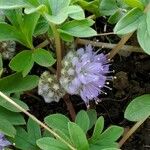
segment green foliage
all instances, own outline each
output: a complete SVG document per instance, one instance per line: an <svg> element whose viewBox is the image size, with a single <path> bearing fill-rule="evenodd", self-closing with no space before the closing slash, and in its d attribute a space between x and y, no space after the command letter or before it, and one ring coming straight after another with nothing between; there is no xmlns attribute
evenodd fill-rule
<svg viewBox="0 0 150 150"><path fill-rule="evenodd" d="M139 24L141 21L143 16L143 12L139 9L137 8L133 8L132 10L127 13L124 17L120 19L118 23L116 25L114 29L114 32L117 34L126 34L134 31L138 28Z"/></svg>
<svg viewBox="0 0 150 150"><path fill-rule="evenodd" d="M28 6L27 3L24 2L24 0L14 0L16 1L9 0L5 1L7 0L0 0L0 9L11 9L20 8Z"/></svg>
<svg viewBox="0 0 150 150"><path fill-rule="evenodd" d="M31 149L34 150L38 150L38 148L36 144L36 139L37 141L40 137L41 139L41 134L40 127L37 123L30 119L29 118L27 125L27 131L24 129L20 127L17 128L17 130L15 138L15 144L16 144L15 146L20 149L23 150Z"/></svg>
<svg viewBox="0 0 150 150"><path fill-rule="evenodd" d="M34 51L32 55L33 60L38 64L45 67L49 67L53 65L55 63L55 59L52 57L51 53L50 53L47 51L43 49L38 49L34 50Z"/></svg>
<svg viewBox="0 0 150 150"><path fill-rule="evenodd" d="M6 119L13 125L24 125L25 123L25 121L23 117L20 113L12 112L0 106L0 118L2 119Z"/></svg>
<svg viewBox="0 0 150 150"><path fill-rule="evenodd" d="M5 120L2 116L2 118L0 118L1 122L0 120L0 132L4 133L6 135L14 138L16 133L16 131L12 124L10 122L10 120L9 122L6 118Z"/></svg>
<svg viewBox="0 0 150 150"><path fill-rule="evenodd" d="M116 142L123 132L123 128L116 126L112 126L108 128L103 132L104 126L104 118L100 116L96 122L97 115L95 111L96 110L88 110L87 112L82 110L77 115L75 121L75 123L71 122L67 117L61 114L54 114L47 116L44 120L47 125L53 129L56 133L73 147L74 147L78 150L94 150L99 149L106 150L110 148L110 149L119 150L118 147L117 149L118 145ZM54 138L47 136L37 140L37 145L44 150L54 149L59 150L60 150L60 146L62 146L62 149L66 150L70 149L63 143L61 142L59 138L54 139ZM95 124L93 134L88 140L86 136L87 131Z"/></svg>
<svg viewBox="0 0 150 150"><path fill-rule="evenodd" d="M37 144L41 149L46 150L51 150L49 149L56 150L69 150L69 149L66 145L59 141L53 138L49 137L44 137L44 138L37 140Z"/></svg>
<svg viewBox="0 0 150 150"><path fill-rule="evenodd" d="M43 49L35 49L34 51L26 50L23 51L18 54L11 60L9 65L11 69L18 72L22 72L23 76L25 76L29 73L32 68L34 64L34 62L35 62L42 66L48 67L52 66L55 62L55 60L49 52Z"/></svg>
<svg viewBox="0 0 150 150"><path fill-rule="evenodd" d="M140 1L142 0L124 0L124 2L128 5L133 8L135 8L135 7L140 9L143 10L144 8L144 6L142 2Z"/></svg>
<svg viewBox="0 0 150 150"><path fill-rule="evenodd" d="M90 122L90 121L87 113L83 110L82 110L77 114L76 118L75 123L80 126L81 130L82 129L86 134L89 128Z"/></svg>
<svg viewBox="0 0 150 150"><path fill-rule="evenodd" d="M89 150L89 146L88 141L87 142L86 136L83 131L77 124L70 122L69 121L68 126L69 134L73 144L74 144L77 149L82 150Z"/></svg>
<svg viewBox="0 0 150 150"><path fill-rule="evenodd" d="M5 93L12 93L25 91L30 90L34 88L38 85L38 82L39 78L37 76L33 75L29 75L23 78L21 74L19 73L17 73L3 78L1 79L0 80L0 91L4 92Z"/></svg>
<svg viewBox="0 0 150 150"><path fill-rule="evenodd" d="M86 37L95 36L96 34L95 29L94 31L91 27L90 28L91 24L89 24L89 20L85 19L86 20L78 21L74 20L66 23L62 25L60 29L59 28L59 32L67 34L72 36L79 37Z"/></svg>
<svg viewBox="0 0 150 150"><path fill-rule="evenodd" d="M47 116L44 120L47 125L52 128L56 130L57 130L57 129L61 131L67 135L69 135L68 129L67 125L68 126L69 119L63 115L61 114L52 114L54 115Z"/></svg>
<svg viewBox="0 0 150 150"><path fill-rule="evenodd" d="M138 41L140 45L147 54L150 54L150 48L149 50L150 45L150 41L149 43L150 37L150 12L147 12L144 16L142 20L139 25L137 32L137 35Z"/></svg>
<svg viewBox="0 0 150 150"><path fill-rule="evenodd" d="M144 119L149 117L150 115L150 94L147 94L137 97L131 101L129 105L127 107L125 111L125 118L131 121L140 121Z"/></svg>

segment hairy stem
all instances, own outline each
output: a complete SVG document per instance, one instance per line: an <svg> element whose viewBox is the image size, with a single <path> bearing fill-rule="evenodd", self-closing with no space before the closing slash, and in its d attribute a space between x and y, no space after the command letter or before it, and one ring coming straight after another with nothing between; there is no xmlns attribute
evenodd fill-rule
<svg viewBox="0 0 150 150"><path fill-rule="evenodd" d="M61 73L61 62L62 58L61 49L61 42L59 32L57 30L56 26L54 24L50 23L51 29L52 29L55 40L56 51L57 61L57 71L56 76L57 74L57 79L59 80Z"/></svg>
<svg viewBox="0 0 150 150"><path fill-rule="evenodd" d="M122 146L129 138L140 126L144 123L147 118L145 119L144 119L140 121L139 121L127 132L119 142L119 147L123 147Z"/></svg>
<svg viewBox="0 0 150 150"><path fill-rule="evenodd" d="M76 115L75 110L70 99L68 94L66 94L63 99L64 99L65 102L68 110L72 119L72 121L76 121L75 120Z"/></svg>
<svg viewBox="0 0 150 150"><path fill-rule="evenodd" d="M117 44L106 43L102 42L97 42L84 39L77 39L76 42L78 44L85 45L90 44L95 47L106 48L111 49L117 45ZM119 50L121 51L125 51L134 52L143 53L144 51L139 47L129 45L125 45Z"/></svg>
<svg viewBox="0 0 150 150"><path fill-rule="evenodd" d="M118 53L121 48L122 50L122 48L132 35L133 33L133 32L126 35L124 35L116 46L111 50L109 55L109 59L111 59Z"/></svg>
<svg viewBox="0 0 150 150"><path fill-rule="evenodd" d="M75 148L62 138L55 132L46 125L39 120L34 116L28 112L26 110L16 103L11 99L0 91L0 96L10 103L14 106L19 110L21 111L37 123L42 127L45 129L61 141L65 144L72 150L76 150L76 148Z"/></svg>

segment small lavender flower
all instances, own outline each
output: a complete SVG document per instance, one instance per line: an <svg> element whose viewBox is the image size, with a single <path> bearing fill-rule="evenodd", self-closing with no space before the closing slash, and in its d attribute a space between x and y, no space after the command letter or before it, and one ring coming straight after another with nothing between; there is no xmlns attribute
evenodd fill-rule
<svg viewBox="0 0 150 150"><path fill-rule="evenodd" d="M10 59L14 56L15 52L16 44L14 41L2 41L4 42L0 42L0 52L2 55L3 59Z"/></svg>
<svg viewBox="0 0 150 150"><path fill-rule="evenodd" d="M7 146L11 145L11 143L7 140L5 138L4 134L0 133L0 150L2 150Z"/></svg>
<svg viewBox="0 0 150 150"><path fill-rule="evenodd" d="M100 54L96 54L98 53L92 51L92 49L91 45L87 45L85 49L81 48L76 51L71 51L67 54L62 63L62 69L61 74L60 83L65 90L70 94L75 94L80 95L83 100L84 100L86 104L88 104L90 100L97 100L98 95L102 93L103 93L102 88L104 87L108 87L104 84L106 84L106 80L111 79L113 79L111 77L107 77L106 74L110 72L109 69L108 59L105 57L107 56L102 53Z"/></svg>
<svg viewBox="0 0 150 150"><path fill-rule="evenodd" d="M48 103L49 103L53 101L58 102L60 99L61 98L65 95L65 93L64 89L61 88L60 85L57 80L55 75L50 75L50 73L46 71L47 72L44 72L41 76L38 87L38 94L42 96L47 104Z"/></svg>

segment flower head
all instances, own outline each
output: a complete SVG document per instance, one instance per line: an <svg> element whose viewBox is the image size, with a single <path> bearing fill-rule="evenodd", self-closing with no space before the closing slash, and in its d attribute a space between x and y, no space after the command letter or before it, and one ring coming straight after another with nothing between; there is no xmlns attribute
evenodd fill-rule
<svg viewBox="0 0 150 150"><path fill-rule="evenodd" d="M47 72L44 72L41 76L38 87L38 94L42 96L43 96L44 99L46 103L49 103L53 101L58 102L60 99L61 98L65 95L65 93L64 89L61 88L60 85L57 80L55 75L50 75L50 73L46 71Z"/></svg>
<svg viewBox="0 0 150 150"><path fill-rule="evenodd" d="M4 134L0 133L0 150L1 150L5 149L3 148L10 145L12 144L7 140L5 138Z"/></svg>
<svg viewBox="0 0 150 150"><path fill-rule="evenodd" d="M60 83L65 90L70 94L75 94L80 95L83 100L88 104L90 100L96 100L96 99L101 92L102 94L102 88L105 87L106 81L109 78L105 75L110 72L109 70L109 66L107 57L102 52L101 54L97 54L97 53L92 51L92 49L91 45L87 45L85 49L81 48L76 51L71 51L67 54L62 63L62 69L61 74Z"/></svg>

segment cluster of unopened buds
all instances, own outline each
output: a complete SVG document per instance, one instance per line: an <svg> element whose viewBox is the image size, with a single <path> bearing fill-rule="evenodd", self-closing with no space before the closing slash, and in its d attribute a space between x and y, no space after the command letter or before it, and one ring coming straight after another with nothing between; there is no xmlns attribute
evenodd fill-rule
<svg viewBox="0 0 150 150"><path fill-rule="evenodd" d="M13 41L2 41L4 42L0 42L0 52L1 54L3 59L10 59L15 55L16 43Z"/></svg>
<svg viewBox="0 0 150 150"><path fill-rule="evenodd" d="M110 88L110 87L106 85L109 84L109 80L113 80L113 77L108 74L113 72L108 68L110 68L110 64L108 58L107 60L107 55L106 55L102 53L98 54L98 53L93 51L93 48L89 44L85 49L81 48L76 51L70 51L64 58L62 62L62 65L61 76L59 80L59 84L55 76L55 79L50 78L54 81L48 81L50 76L51 75L47 75L47 78L43 73L39 84L39 94L43 96L46 102L56 101L55 95L57 90L57 101L66 93L68 93L72 95L77 95L81 96L81 97L88 106L90 100L95 100L95 102L99 101L98 96L103 93L105 94L107 93L103 92L103 88ZM49 84L52 82L56 84L57 84L59 88L59 90L57 89L53 90L54 95L50 97L51 96L46 96L48 95L48 91L52 91L53 84ZM44 76L45 78L42 77Z"/></svg>

